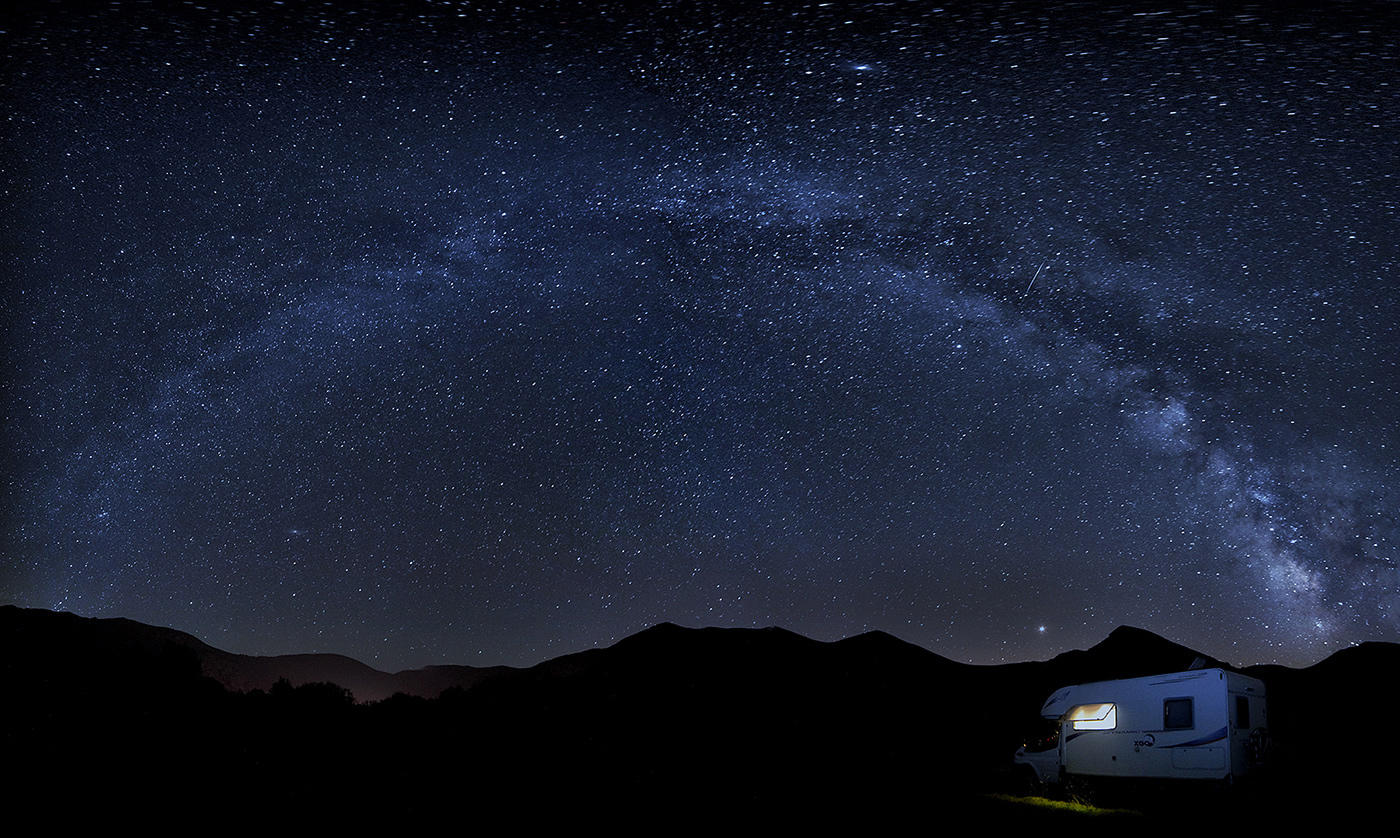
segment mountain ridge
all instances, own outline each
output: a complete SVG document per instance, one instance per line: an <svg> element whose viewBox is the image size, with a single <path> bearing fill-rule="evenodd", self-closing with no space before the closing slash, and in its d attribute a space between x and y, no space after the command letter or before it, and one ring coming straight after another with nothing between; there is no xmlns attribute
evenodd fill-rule
<svg viewBox="0 0 1400 838"><path fill-rule="evenodd" d="M118 645L124 648L154 653L168 646L193 654L205 675L219 682L224 688L237 692L267 690L284 677L294 686L328 681L350 690L358 701L379 701L399 692L432 698L445 689L469 686L514 668L502 666L482 667L446 664L389 672L379 670L351 657L335 653L295 653L269 656L247 655L219 649L186 632L124 618L91 618L65 612L0 605L0 629L18 638L46 630L50 641L65 638L72 644Z"/></svg>
<svg viewBox="0 0 1400 838"><path fill-rule="evenodd" d="M1059 679L1102 680L1186 669L1197 663L1245 672L1327 671L1334 658L1394 656L1400 644L1372 641L1344 649L1302 670L1270 664L1237 667L1138 627L1122 624L1088 649L1068 649L1047 660L988 665L959 662L878 629L831 641L819 641L781 627L689 627L665 620L610 644L562 655L525 667L442 664L388 672L338 653L298 653L268 656L247 655L222 650L178 629L148 624L126 618L91 618L63 612L4 605L0 607L0 628L31 633L45 623L53 635L91 634L94 641L134 646L150 652L169 644L194 654L204 673L232 691L267 690L284 677L294 686L327 681L348 689L360 703L383 700L396 693L433 699L446 689L470 689L491 680L518 676L533 680L565 678L611 659L635 655L655 666L671 665L660 658L691 655L713 658L723 648L737 654L755 652L774 658L810 659L820 654L880 658L887 666L902 663L993 675L1020 670L1054 672Z"/></svg>

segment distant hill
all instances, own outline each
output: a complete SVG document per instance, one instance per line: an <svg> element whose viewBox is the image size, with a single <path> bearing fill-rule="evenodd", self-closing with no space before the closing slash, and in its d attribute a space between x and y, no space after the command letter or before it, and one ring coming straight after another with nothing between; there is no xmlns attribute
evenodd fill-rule
<svg viewBox="0 0 1400 838"><path fill-rule="evenodd" d="M925 671L969 677L978 672L985 676L1001 668L960 664L882 632L871 632L832 643L822 643L782 629L690 629L666 622L624 639L613 646L562 656L526 669L443 665L387 673L338 654L242 655L215 648L186 633L121 618L86 618L63 612L0 606L0 635L24 646L28 658L42 658L55 667L71 657L78 666L87 650L123 648L153 655L167 649L185 650L197 660L202 673L232 691L268 690L281 678L295 686L326 681L345 687L361 702L379 701L397 693L434 699L448 688L469 689L499 677L516 684L587 678L629 677L630 672L656 673L667 668L691 673L694 677L743 666L752 659L755 676L798 678L806 671L850 676L854 671ZM1090 650L1066 652L1045 664L1011 665L1010 671L1036 670L1047 680L1063 679L1067 683L1183 669L1199 658L1219 663L1144 630L1121 626Z"/></svg>
<svg viewBox="0 0 1400 838"><path fill-rule="evenodd" d="M294 686L327 681L349 689L358 702L378 701L397 693L434 699L447 689L469 690L492 681L510 685L669 680L696 684L728 672L768 681L799 680L847 682L864 678L875 682L912 677L1041 685L1046 693L1066 684L1138 676L1204 666L1234 669L1288 686L1317 679L1345 682L1396 663L1400 644L1372 642L1345 649L1304 670L1272 665L1239 668L1139 628L1121 625L1090 649L1065 651L1048 661L986 666L958 663L878 630L827 644L783 629L689 628L665 622L606 647L565 655L527 668L439 665L388 673L339 654L243 655L220 650L184 632L121 618L101 619L0 605L0 652L11 669L22 665L62 668L69 659L76 668L91 662L94 656L117 650L154 657L179 649L198 662L201 672L231 691L269 690L280 678Z"/></svg>
<svg viewBox="0 0 1400 838"><path fill-rule="evenodd" d="M268 690L280 679L286 679L294 686L327 681L349 689L358 701L380 701L398 692L435 699L444 689L469 687L511 669L506 667L434 666L392 673L382 672L351 658L334 654L298 654L274 656L243 655L217 649L186 633L121 618L104 619L86 618L63 612L0 605L0 653L8 646L14 647L4 656L17 666L22 660L48 668L70 666L77 668L92 664L91 655L96 651L159 654L179 649L197 661L202 673L232 691Z"/></svg>

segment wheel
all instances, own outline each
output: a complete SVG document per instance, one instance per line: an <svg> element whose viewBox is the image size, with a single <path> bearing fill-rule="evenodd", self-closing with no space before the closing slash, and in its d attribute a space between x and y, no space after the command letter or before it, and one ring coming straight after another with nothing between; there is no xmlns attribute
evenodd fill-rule
<svg viewBox="0 0 1400 838"><path fill-rule="evenodd" d="M1030 765L1017 765L1014 777L1014 786L1017 792L1021 794L1037 796L1043 795L1045 784L1041 781L1037 772Z"/></svg>
<svg viewBox="0 0 1400 838"><path fill-rule="evenodd" d="M1088 805L1094 805L1094 796L1093 789L1089 781L1081 777L1063 773L1061 786L1065 799L1072 802Z"/></svg>

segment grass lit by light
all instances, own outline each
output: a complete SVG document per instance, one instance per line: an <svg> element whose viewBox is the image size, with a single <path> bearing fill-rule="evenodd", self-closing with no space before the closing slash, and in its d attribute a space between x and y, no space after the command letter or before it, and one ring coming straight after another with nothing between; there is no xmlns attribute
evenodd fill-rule
<svg viewBox="0 0 1400 838"><path fill-rule="evenodd" d="M1031 809L1061 814L1096 817L1101 816L1138 816L1142 813L1129 809L1113 809L1098 807L1086 803L1033 796L1022 797L1008 794L990 794L988 798L1001 802L1013 804Z"/></svg>

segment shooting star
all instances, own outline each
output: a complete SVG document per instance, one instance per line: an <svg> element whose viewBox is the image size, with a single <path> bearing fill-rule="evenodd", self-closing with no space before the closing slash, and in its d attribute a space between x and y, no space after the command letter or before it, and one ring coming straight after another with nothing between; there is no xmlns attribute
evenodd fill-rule
<svg viewBox="0 0 1400 838"><path fill-rule="evenodd" d="M1027 287L1023 292L1023 296L1029 292L1038 277L1048 263L1048 260L1044 260L1038 268Z"/></svg>

